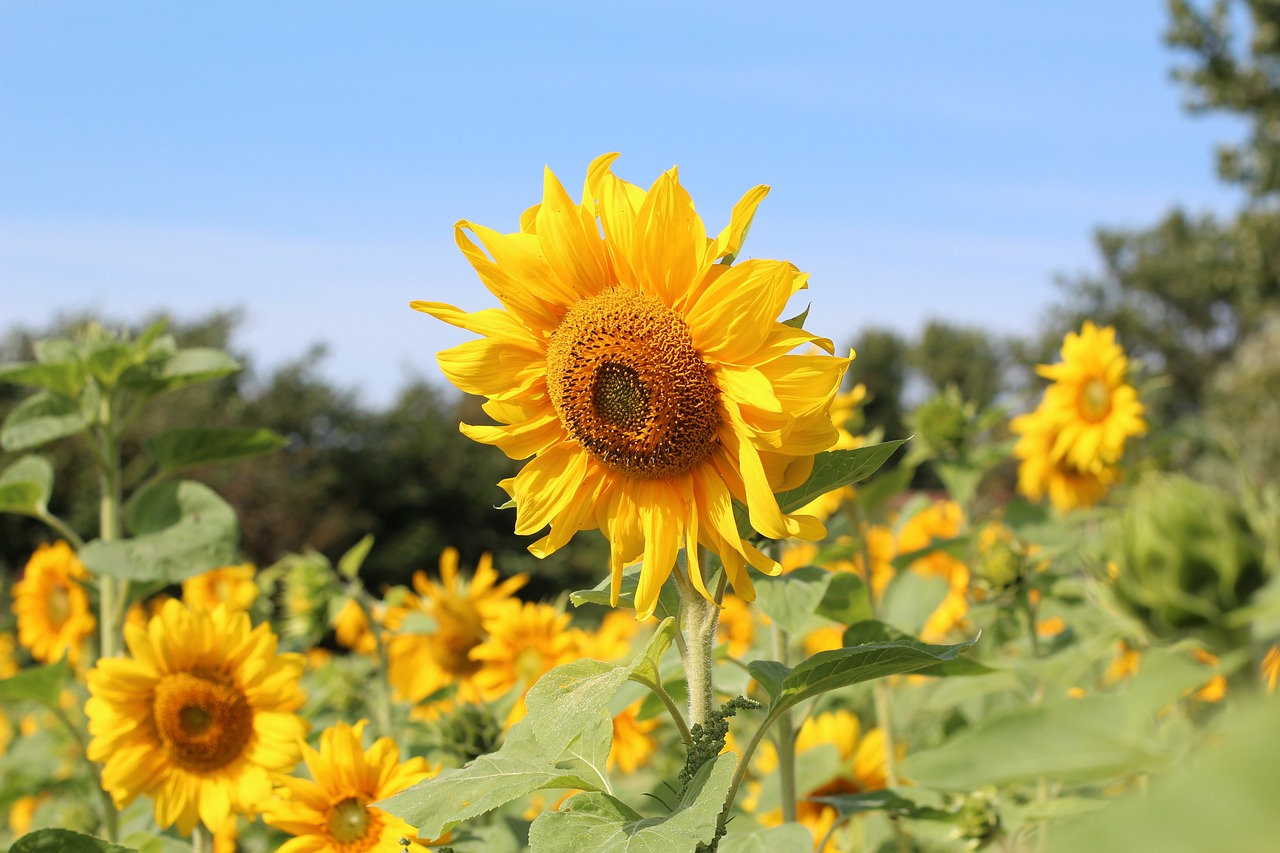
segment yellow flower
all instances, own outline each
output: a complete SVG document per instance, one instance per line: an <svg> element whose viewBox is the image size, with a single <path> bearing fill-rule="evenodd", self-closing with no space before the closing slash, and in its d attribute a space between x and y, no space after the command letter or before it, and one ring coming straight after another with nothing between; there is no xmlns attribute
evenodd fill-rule
<svg viewBox="0 0 1280 853"><path fill-rule="evenodd" d="M806 800L811 798L861 793L881 789L886 786L886 751L883 733L878 727L863 734L858 717L844 709L807 718L797 735L794 749L797 756L824 744L834 745L838 751L843 770L837 777L811 789L801 791L797 809L797 820L808 827L816 840L822 838L833 824L837 811L831 806ZM771 743L765 741L758 750L755 768L763 775L771 774L777 765L777 757ZM762 825L771 826L781 823L781 808L756 816ZM823 852L833 853L839 849L832 841Z"/></svg>
<svg viewBox="0 0 1280 853"><path fill-rule="evenodd" d="M1082 472L1074 467L1064 458L1055 458L1053 452L1059 432L1058 426L1040 408L1031 413L1016 416L1010 423L1011 431L1019 435L1013 451L1014 457L1019 460L1018 479L1018 491L1032 501L1038 501L1047 495L1054 508L1064 512L1076 508L1092 506L1101 500L1119 476L1113 468L1104 466L1090 472Z"/></svg>
<svg viewBox="0 0 1280 853"><path fill-rule="evenodd" d="M755 611L739 597L727 592L723 600L717 627L717 637L719 642L727 643L727 651L730 657L741 658L750 649L755 637Z"/></svg>
<svg viewBox="0 0 1280 853"><path fill-rule="evenodd" d="M613 737L612 746L607 761L607 770L619 769L624 775L633 773L647 762L656 749L656 742L651 735L660 726L660 720L653 718L642 720L638 718L639 702L628 707L613 717Z"/></svg>
<svg viewBox="0 0 1280 853"><path fill-rule="evenodd" d="M569 629L570 616L549 605L528 602L521 605L512 602L500 615L488 621L489 638L471 650L471 658L479 668L473 680L480 692L482 701L489 702L519 686L522 696L539 677L555 667L580 657L581 632ZM513 710L507 721L508 726L524 716L524 707L522 699Z"/></svg>
<svg viewBox="0 0 1280 853"><path fill-rule="evenodd" d="M897 554L894 532L887 527L863 524L862 531L866 553L870 561L870 572L868 577L864 553L861 549L855 553L847 569L840 565L832 566L836 569L852 571L868 583L875 598L880 599L895 573L892 561Z"/></svg>
<svg viewBox="0 0 1280 853"><path fill-rule="evenodd" d="M863 445L865 440L863 436L853 434L848 427L856 423L860 429L862 421L860 407L868 394L865 385L860 383L848 392L837 394L834 399L830 411L832 420L838 431L838 440L832 449L837 450L855 449ZM824 521L837 511L845 502L852 500L856 493L854 486L846 486L823 494L799 510L803 514L812 515Z"/></svg>
<svg viewBox="0 0 1280 853"><path fill-rule="evenodd" d="M248 563L215 569L185 580L182 584L182 600L194 609L211 610L220 603L226 603L231 609L246 610L252 606L260 591L254 579L255 567Z"/></svg>
<svg viewBox="0 0 1280 853"><path fill-rule="evenodd" d="M753 259L731 266L766 187L753 188L734 208L729 226L712 240L673 168L646 191L613 176L611 153L590 164L582 204L575 203L548 169L541 203L524 214L517 233L503 234L464 220L454 229L458 245L502 307L469 314L441 302L414 302L411 306L483 337L439 354L441 370L461 390L489 398L484 408L497 426L462 425L464 434L528 462L516 477L500 483L517 504L517 534L551 531L529 548L541 558L561 548L579 530L600 528L611 544L612 600L617 603L624 565L643 563L634 603L641 618L649 616L682 546L690 556L692 580L703 585L696 559L699 543L719 555L739 596L754 598L746 564L775 575L779 566L737 534L731 501L746 505L752 527L770 539L820 539L826 531L815 517L782 513L774 493L800 485L811 471L813 456L838 440L828 411L849 359L789 353L811 343L833 353L831 342L776 321L792 295L805 286L808 276L784 261Z"/></svg>
<svg viewBox="0 0 1280 853"><path fill-rule="evenodd" d="M1079 472L1094 473L1119 461L1127 438L1144 434L1147 428L1136 390L1125 381L1128 360L1115 340L1115 330L1110 327L1099 328L1087 320L1080 333L1068 332L1061 350L1062 362L1038 366L1037 372L1054 383L1046 390L1042 406L1046 417L1059 426L1050 455L1056 460L1063 460Z"/></svg>
<svg viewBox="0 0 1280 853"><path fill-rule="evenodd" d="M305 700L298 684L304 664L300 654L277 654L277 638L266 623L252 628L248 614L219 606L211 612L193 610L173 599L144 628L126 627L125 636L131 658L102 659L88 675L90 697L85 707L92 739L86 754L92 760L104 763L101 783L121 809L141 794L155 798L155 819L162 828L176 823L181 833L190 835L197 821L216 831L232 813L255 814L271 792L271 774L290 770L297 762L306 724L294 712Z"/></svg>
<svg viewBox="0 0 1280 853"><path fill-rule="evenodd" d="M1280 679L1280 644L1273 644L1266 653L1260 666L1260 676L1266 683L1266 688L1269 695L1275 692L1277 684Z"/></svg>
<svg viewBox="0 0 1280 853"><path fill-rule="evenodd" d="M88 597L78 580L87 576L85 568L68 543L59 541L51 545L40 545L27 563L23 579L16 583L13 590L13 609L17 619L19 642L31 652L33 658L44 663L54 663L65 655L74 666L80 660L84 641L95 629L96 621L90 608Z"/></svg>
<svg viewBox="0 0 1280 853"><path fill-rule="evenodd" d="M396 693L411 702L416 702L451 684L455 684L462 701L480 701L471 683L482 665L472 658L472 652L488 637L485 621L514 601L512 594L528 580L523 574L500 581L489 554L482 555L473 577L468 578L458 573L458 551L447 547L440 557L440 582L431 581L422 571L414 573L413 585L418 595L410 595L403 605L389 609L385 621L386 627L394 632L401 630L407 615L417 612L429 617L436 627L429 633L398 633L388 642L389 678Z"/></svg>
<svg viewBox="0 0 1280 853"><path fill-rule="evenodd" d="M262 811L265 823L294 836L279 847L277 853L379 853L402 850L398 840L403 837L413 839L408 850L424 851L413 826L370 804L400 792L435 773L425 760L419 757L400 762L397 744L388 737L379 738L368 750L363 749L362 737L366 722L361 720L353 727L341 721L322 732L319 751L303 744L303 757L312 779L286 777Z"/></svg>
<svg viewBox="0 0 1280 853"><path fill-rule="evenodd" d="M615 661L629 654L632 650L633 642L639 631L641 624L621 611L608 611L597 630L580 634L580 652L582 657L605 661Z"/></svg>
<svg viewBox="0 0 1280 853"><path fill-rule="evenodd" d="M920 638L926 642L940 642L952 630L962 625L969 608L970 573L964 562L943 550L938 549L913 561L910 569L922 574L940 577L948 581L948 591L943 600L928 617L920 633ZM898 535L898 552L906 554L926 548L936 540L950 539L958 534L964 521L962 509L953 501L945 500L936 502L918 512L904 524Z"/></svg>
<svg viewBox="0 0 1280 853"><path fill-rule="evenodd" d="M1141 663L1141 652L1130 646L1126 640L1120 640L1117 644L1115 656L1107 668L1103 676L1103 684L1110 685L1132 677L1138 673Z"/></svg>
<svg viewBox="0 0 1280 853"><path fill-rule="evenodd" d="M30 832L36 811L43 801L49 798L47 791L39 794L20 796L13 801L9 808L7 825L16 838Z"/></svg>
<svg viewBox="0 0 1280 853"><path fill-rule="evenodd" d="M371 628L364 609L355 599L348 598L333 620L336 641L344 647L365 655L373 655L377 649L377 638Z"/></svg>
<svg viewBox="0 0 1280 853"><path fill-rule="evenodd" d="M125 625L145 630L149 621L161 612L166 602L173 598L163 593L143 601L134 602L127 610L125 620Z"/></svg>

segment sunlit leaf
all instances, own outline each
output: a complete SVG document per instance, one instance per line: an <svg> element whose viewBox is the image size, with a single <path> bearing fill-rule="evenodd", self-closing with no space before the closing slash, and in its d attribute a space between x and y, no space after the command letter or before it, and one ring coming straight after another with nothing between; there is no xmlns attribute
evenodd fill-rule
<svg viewBox="0 0 1280 853"><path fill-rule="evenodd" d="M40 829L26 835L16 841L9 849L9 853L139 853L135 848L128 848L90 836L64 829Z"/></svg>
<svg viewBox="0 0 1280 853"><path fill-rule="evenodd" d="M246 427L227 427L211 428L192 427L169 430L149 438L143 444L163 473L170 475L203 465L228 463L275 451L285 446L287 439L269 429Z"/></svg>
<svg viewBox="0 0 1280 853"><path fill-rule="evenodd" d="M43 515L47 509L47 503L52 493L53 469L47 459L33 455L25 455L0 472L0 512L12 512L35 516Z"/></svg>

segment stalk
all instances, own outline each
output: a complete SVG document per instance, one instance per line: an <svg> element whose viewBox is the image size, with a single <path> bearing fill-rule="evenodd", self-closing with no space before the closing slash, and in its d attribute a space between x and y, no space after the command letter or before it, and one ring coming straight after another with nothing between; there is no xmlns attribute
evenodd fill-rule
<svg viewBox="0 0 1280 853"><path fill-rule="evenodd" d="M203 823L197 822L194 829L192 839L193 853L212 853L214 848L212 832Z"/></svg>
<svg viewBox="0 0 1280 853"><path fill-rule="evenodd" d="M121 467L118 442L113 421L110 395L102 399L100 410L101 424L97 433L98 456L100 467L100 538L104 543L120 540L122 532L121 511ZM120 651L120 626L126 589L125 584L110 576L102 575L98 577L100 596L100 657L107 658L116 657Z"/></svg>
<svg viewBox="0 0 1280 853"><path fill-rule="evenodd" d="M688 574L689 568L678 565L673 573L681 599L680 614L680 632L683 636L683 664L689 696L688 724L690 728L705 722L714 706L713 672L714 664L714 647L719 610L715 604L705 599L694 587ZM700 564L705 564L707 554L704 550Z"/></svg>
<svg viewBox="0 0 1280 853"><path fill-rule="evenodd" d="M776 741L782 808L784 822L796 822L798 814L796 778L795 731L793 709L787 708L777 718L777 732ZM773 627L773 657L784 664L788 664L788 635L776 622Z"/></svg>

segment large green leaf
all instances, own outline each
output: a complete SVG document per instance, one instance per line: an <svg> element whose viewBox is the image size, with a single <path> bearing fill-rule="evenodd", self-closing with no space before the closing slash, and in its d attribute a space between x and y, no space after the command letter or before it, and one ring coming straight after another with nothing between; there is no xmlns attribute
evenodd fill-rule
<svg viewBox="0 0 1280 853"><path fill-rule="evenodd" d="M378 803L379 807L413 824L423 837L438 837L450 828L540 789L570 787L593 791L610 791L604 768L612 738L612 721L607 710L610 700L628 679L640 680L655 675L659 657L671 645L674 620L665 620L646 647L628 666L582 658L549 671L530 688L526 697L527 715L513 726L497 753L481 756L460 769L446 771Z"/></svg>
<svg viewBox="0 0 1280 853"><path fill-rule="evenodd" d="M818 652L792 669L775 661L752 661L747 668L769 695L771 700L770 717L774 716L782 710L825 692L891 675L911 672L952 659L973 645L973 641L952 645L933 645L910 640L892 640Z"/></svg>
<svg viewBox="0 0 1280 853"><path fill-rule="evenodd" d="M834 572L826 592L817 610L818 614L841 624L848 625L871 618L872 612L868 589L859 576L848 572Z"/></svg>
<svg viewBox="0 0 1280 853"><path fill-rule="evenodd" d="M1262 700L1227 709L1217 737L1208 742L1194 761L1184 762L1165 776L1153 778L1149 784L1115 799L1106 811L1055 824L1048 837L1050 853L1101 850L1154 850L1187 853L1218 853L1223 850L1244 853L1271 853L1280 837L1280 809L1276 808L1276 768L1280 766L1280 703Z"/></svg>
<svg viewBox="0 0 1280 853"><path fill-rule="evenodd" d="M70 679L71 669L64 657L55 663L48 665L21 669L14 675L0 681L0 702L33 701L49 707L58 707L61 691Z"/></svg>
<svg viewBox="0 0 1280 853"><path fill-rule="evenodd" d="M693 853L699 843L710 843L714 837L718 818L726 798L736 764L736 756L721 755L700 769L674 810L669 815L645 818L624 803L605 793L594 792L575 795L565 802L560 810L542 813L530 826L529 841L531 853Z"/></svg>
<svg viewBox="0 0 1280 853"><path fill-rule="evenodd" d="M794 851L801 853L807 853L813 848L815 841L807 827L797 823L787 823L768 828L758 827L736 831L735 822L718 846L719 853L790 853Z"/></svg>
<svg viewBox="0 0 1280 853"><path fill-rule="evenodd" d="M85 379L83 366L75 359L54 363L12 363L0 365L0 382L5 382L42 388L70 400L77 400Z"/></svg>
<svg viewBox="0 0 1280 853"><path fill-rule="evenodd" d="M909 635L885 623L873 620L865 620L851 625L845 630L842 640L844 646L855 646L870 643L905 640L918 642L918 638ZM967 676L986 675L997 671L969 658L957 657L933 664L914 671L916 675L947 676L963 675Z"/></svg>
<svg viewBox="0 0 1280 853"><path fill-rule="evenodd" d="M127 521L135 537L114 542L92 541L81 550L80 558L93 573L137 581L161 581L171 584L235 561L238 527L234 510L208 486L192 481L160 483L140 494L131 508Z"/></svg>
<svg viewBox="0 0 1280 853"><path fill-rule="evenodd" d="M880 811L905 818L949 821L956 820L959 815L928 806L922 806L889 789L883 789L862 793L817 797L811 798L812 801L830 805L837 809L840 818L871 811Z"/></svg>
<svg viewBox="0 0 1280 853"><path fill-rule="evenodd" d="M34 448L57 439L76 434L88 426L88 420L82 415L78 402L48 391L41 391L27 398L13 408L0 428L0 446L9 451L19 451Z"/></svg>
<svg viewBox="0 0 1280 853"><path fill-rule="evenodd" d="M190 427L170 430L147 439L143 444L164 474L170 475L203 465L228 463L275 451L285 446L287 439L267 428L239 427L211 428Z"/></svg>
<svg viewBox="0 0 1280 853"><path fill-rule="evenodd" d="M12 512L40 517L46 513L48 501L52 493L53 473L52 465L42 457L27 454L0 472L0 512Z"/></svg>
<svg viewBox="0 0 1280 853"><path fill-rule="evenodd" d="M152 395L224 377L241 370L240 364L223 351L210 348L185 348L158 359L153 359L125 370L121 376L121 385L144 394Z"/></svg>
<svg viewBox="0 0 1280 853"><path fill-rule="evenodd" d="M133 848L127 848L101 839L64 829L41 829L26 835L16 841L9 849L9 853L139 853Z"/></svg>
<svg viewBox="0 0 1280 853"><path fill-rule="evenodd" d="M834 625L835 621L816 613L824 601L836 573L817 567L806 567L775 577L762 577L755 581L757 596L756 604L762 612L792 635L803 636L817 629Z"/></svg>

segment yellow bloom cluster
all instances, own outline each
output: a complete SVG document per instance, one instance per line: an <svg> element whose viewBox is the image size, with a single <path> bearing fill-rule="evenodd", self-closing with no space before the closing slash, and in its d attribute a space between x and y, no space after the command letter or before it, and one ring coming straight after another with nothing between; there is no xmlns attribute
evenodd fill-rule
<svg viewBox="0 0 1280 853"><path fill-rule="evenodd" d="M1128 359L1115 340L1115 329L1085 322L1080 333L1067 333L1061 352L1061 363L1040 366L1036 372L1052 381L1035 411L1013 418L1011 429L1020 436L1013 453L1019 461L1018 489L1031 500L1041 500L1046 494L1055 508L1062 511L1092 505L1101 500L1118 476L1116 467L1128 438L1145 434L1147 428L1136 390L1126 382Z"/></svg>

